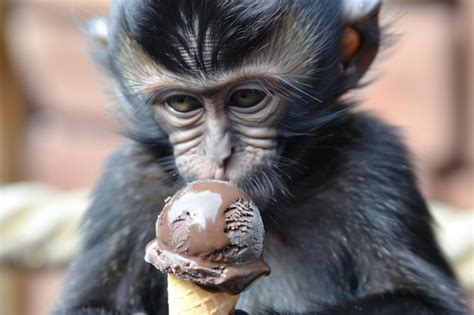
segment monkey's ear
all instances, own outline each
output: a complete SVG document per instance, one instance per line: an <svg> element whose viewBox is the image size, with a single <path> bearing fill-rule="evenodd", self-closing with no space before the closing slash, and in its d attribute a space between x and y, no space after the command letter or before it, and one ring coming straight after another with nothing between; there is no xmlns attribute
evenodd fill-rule
<svg viewBox="0 0 474 315"><path fill-rule="evenodd" d="M88 21L85 25L85 30L88 37L91 41L93 46L91 50L92 57L96 63L100 65L104 70L109 71L111 70L110 63L110 58L108 50L109 36L109 29L108 20L105 18L95 18Z"/></svg>
<svg viewBox="0 0 474 315"><path fill-rule="evenodd" d="M378 52L380 41L379 15L381 4L381 0L344 0L344 16L345 28L341 44L341 60L344 70L344 75L346 79L351 79L356 81L362 77L368 69Z"/></svg>

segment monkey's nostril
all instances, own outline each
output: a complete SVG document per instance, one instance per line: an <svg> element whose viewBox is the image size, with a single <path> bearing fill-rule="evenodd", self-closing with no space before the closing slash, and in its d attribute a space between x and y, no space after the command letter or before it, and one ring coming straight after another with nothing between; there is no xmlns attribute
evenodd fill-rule
<svg viewBox="0 0 474 315"><path fill-rule="evenodd" d="M228 155L226 155L228 156L224 158L222 164L223 164L222 166L223 168L227 168L229 161L232 155L234 150L233 149L232 147Z"/></svg>
<svg viewBox="0 0 474 315"><path fill-rule="evenodd" d="M226 180L226 171L228 167L232 154L234 151L233 147L232 149L231 147L228 153L228 154L222 157L219 162L216 161L217 166L215 176L216 179L222 180Z"/></svg>
<svg viewBox="0 0 474 315"><path fill-rule="evenodd" d="M209 157L216 163L219 168L226 168L232 154L233 150L231 149L226 152L222 152L221 150L220 154L216 155L210 155Z"/></svg>

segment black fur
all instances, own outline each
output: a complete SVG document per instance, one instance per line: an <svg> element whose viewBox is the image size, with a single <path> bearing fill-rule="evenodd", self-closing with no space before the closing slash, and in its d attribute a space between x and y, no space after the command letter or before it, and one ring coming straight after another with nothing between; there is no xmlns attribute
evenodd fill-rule
<svg viewBox="0 0 474 315"><path fill-rule="evenodd" d="M280 126L279 161L260 169L239 184L245 191L256 198L268 194L266 202L260 202L266 231L265 258L273 270L270 276L259 280L241 296L238 308L253 314L466 314L465 302L451 270L434 240L428 209L417 188L408 154L393 129L366 114L353 111L352 107L337 100L344 91L356 85L361 73L349 79L337 69L338 44L342 35L341 2L331 0L306 1L287 1L159 0L155 1L121 1L112 12L112 40L108 48L116 52L124 30L128 31L157 62L172 71L194 75L235 67L267 40L287 7L308 10L313 20L294 23L313 23L327 32L324 44L315 48L325 66L297 90L299 94ZM122 85L122 91L127 101L135 106L131 139L115 152L109 161L83 225L84 241L79 255L70 268L65 291L55 314L131 314L135 312L167 314L166 277L143 260L145 246L155 235L155 221L166 197L173 194L183 183L174 165L170 145L159 126L154 122L139 96L128 93L127 86ZM192 66L175 57L175 43L187 44L175 31L191 21L195 15L203 25L218 25L219 32L211 36L218 44L211 65L206 64L199 49ZM369 28L368 47L378 48L379 30ZM111 53L113 71L120 80L121 65ZM177 17L177 7L186 13L183 20Z"/></svg>
<svg viewBox="0 0 474 315"><path fill-rule="evenodd" d="M136 2L131 8L125 1L123 6L118 6L119 13L123 18L123 22L136 40L156 61L175 73L196 74L201 71L208 72L235 67L245 56L266 43L266 39L277 21L280 13L278 5L265 1L265 10L261 10L261 3L249 0L241 1L210 1L162 0L158 1L150 0ZM205 40L207 30L213 31L209 37L213 44L211 56L212 63L207 65L204 59ZM188 34L193 31L193 21L197 21L199 31L193 34L197 39L197 47L195 54L190 47ZM179 46L193 54L193 60L189 63L182 59L177 48Z"/></svg>

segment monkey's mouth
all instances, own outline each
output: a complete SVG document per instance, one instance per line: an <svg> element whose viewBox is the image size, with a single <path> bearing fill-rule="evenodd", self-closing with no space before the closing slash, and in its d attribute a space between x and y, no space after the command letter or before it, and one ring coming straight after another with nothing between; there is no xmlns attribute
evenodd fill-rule
<svg viewBox="0 0 474 315"><path fill-rule="evenodd" d="M196 154L178 155L175 159L177 169L186 183L198 180L210 180L214 179L219 180L228 181L240 187L241 185L246 186L248 191L260 192L270 198L279 186L281 188L281 179L277 171L278 169L274 167L275 151L267 150L250 150L248 147L247 150L237 150L225 159L224 163L219 163L204 154Z"/></svg>
<svg viewBox="0 0 474 315"><path fill-rule="evenodd" d="M271 167L272 163L268 159L266 163L256 163L255 158L256 157L242 160L235 156L229 159L225 166L219 167L205 156L200 156L199 158L195 157L190 164L183 163L180 172L183 178L186 182L190 182L198 180L210 180L214 179L228 181L234 184L244 191L262 210L277 195L288 195L288 188L281 175L275 169Z"/></svg>

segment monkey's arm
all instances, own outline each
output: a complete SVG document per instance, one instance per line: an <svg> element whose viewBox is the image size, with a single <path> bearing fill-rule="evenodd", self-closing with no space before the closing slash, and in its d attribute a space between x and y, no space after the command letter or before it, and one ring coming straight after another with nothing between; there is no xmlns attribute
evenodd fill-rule
<svg viewBox="0 0 474 315"><path fill-rule="evenodd" d="M367 315L424 314L467 314L462 294L451 269L440 250L432 230L432 220L427 206L417 187L416 179L413 173L405 147L399 142L398 138L389 127L367 117L359 116L360 142L368 146L357 145L347 152L350 158L341 169L340 180L334 182L330 192L326 192L324 200L337 200L335 206L345 219L340 223L341 233L348 241L344 254L339 255L345 259L351 255L350 261L356 265L346 264L342 271L353 275L356 285L352 284L353 288L343 303L327 310L322 314L363 314Z"/></svg>
<svg viewBox="0 0 474 315"><path fill-rule="evenodd" d="M372 144L371 148L359 146L348 155L352 159L341 172L341 182L336 183L332 193L339 202L336 206L346 219L344 229L351 244L347 250L358 267L350 271L356 276L359 287L348 300L323 314L378 314L382 315L409 314L465 314L465 307L463 298L452 271L441 252L433 234L431 217L427 206L417 187L416 179L412 171L406 150L389 128L368 118L366 122L360 122L362 143ZM370 279L365 286L363 279Z"/></svg>
<svg viewBox="0 0 474 315"><path fill-rule="evenodd" d="M83 239L81 250L69 269L65 284L65 288L55 314L119 314L126 314L134 312L158 313L161 306L166 310L166 290L164 276L143 260L146 243L154 238L154 224L170 185L164 182L164 174L153 156L133 144L129 143L120 148L109 161L104 174L95 191L94 198L82 225ZM165 314L165 310L159 314Z"/></svg>

